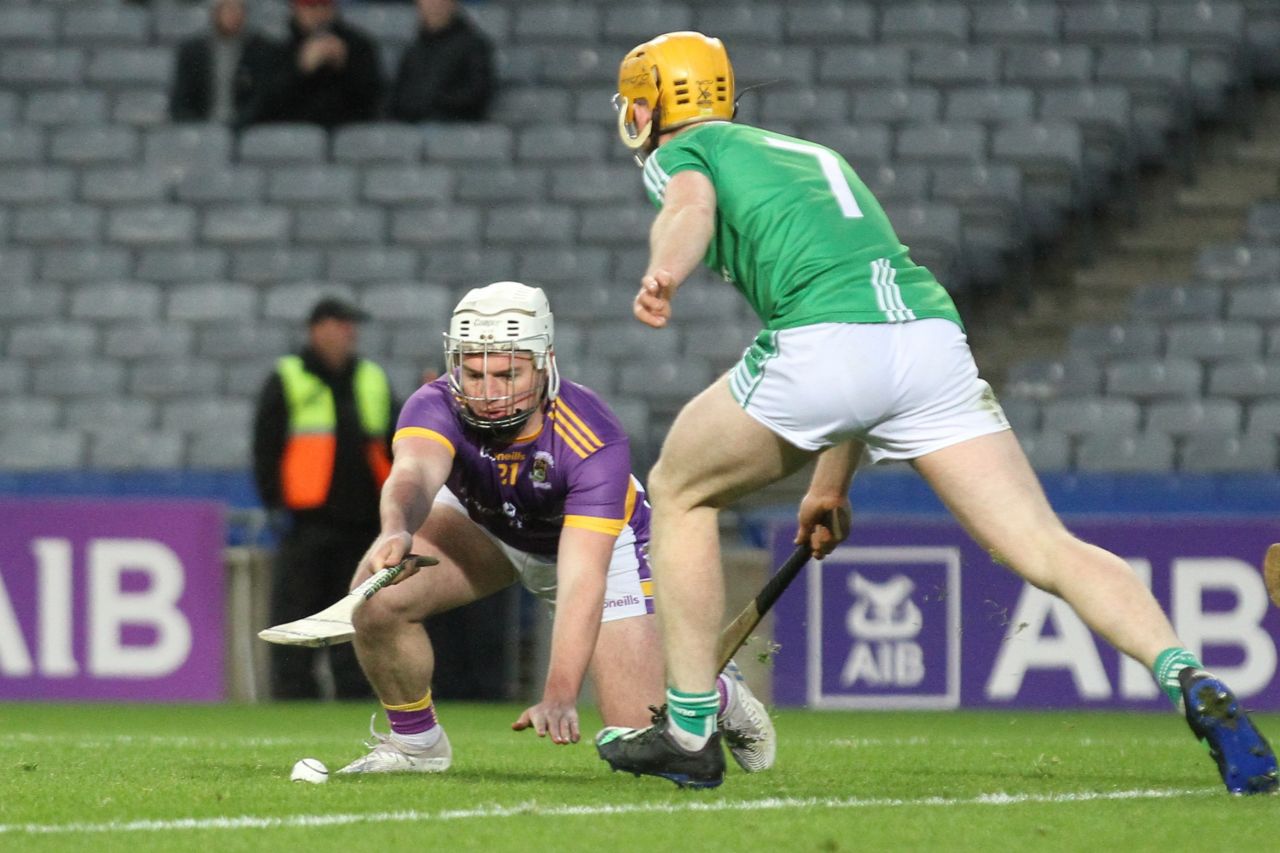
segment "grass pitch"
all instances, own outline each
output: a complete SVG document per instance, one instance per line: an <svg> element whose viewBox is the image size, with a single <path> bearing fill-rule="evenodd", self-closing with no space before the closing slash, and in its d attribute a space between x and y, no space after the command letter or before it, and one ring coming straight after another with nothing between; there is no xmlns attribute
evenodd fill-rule
<svg viewBox="0 0 1280 853"><path fill-rule="evenodd" d="M780 741L777 766L768 773L745 775L732 762L724 785L712 791L682 791L664 780L609 773L589 742L599 720L584 716L585 742L564 748L508 728L520 706L445 704L440 711L454 747L454 767L445 774L333 778L324 786L289 782L290 767L300 757L317 757L333 771L360 753L374 703L229 706L0 705L0 850L263 850L352 851L424 848L435 850L844 850L1155 850L1206 844L1213 849L1274 849L1280 830L1280 798L1228 796L1210 760L1177 714L841 712L782 711L775 715ZM1263 715L1258 724L1280 741L1280 717Z"/></svg>

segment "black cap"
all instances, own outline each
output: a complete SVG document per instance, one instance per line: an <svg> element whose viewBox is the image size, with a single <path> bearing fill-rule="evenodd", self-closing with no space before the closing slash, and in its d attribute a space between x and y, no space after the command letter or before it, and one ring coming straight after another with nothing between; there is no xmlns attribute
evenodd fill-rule
<svg viewBox="0 0 1280 853"><path fill-rule="evenodd" d="M357 322L361 322L369 319L368 313L348 302L338 298L330 297L321 300L315 304L310 313L309 326L326 319L336 319Z"/></svg>

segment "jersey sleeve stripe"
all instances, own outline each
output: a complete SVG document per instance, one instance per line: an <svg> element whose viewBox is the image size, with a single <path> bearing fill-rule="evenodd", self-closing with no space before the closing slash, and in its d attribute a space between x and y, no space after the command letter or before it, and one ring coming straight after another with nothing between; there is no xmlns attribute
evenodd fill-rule
<svg viewBox="0 0 1280 853"><path fill-rule="evenodd" d="M619 519L607 519L588 516L574 515L565 515L563 523L564 527L574 527L616 536L622 532L625 522Z"/></svg>
<svg viewBox="0 0 1280 853"><path fill-rule="evenodd" d="M628 487L624 509L624 519L628 524L632 519L635 508L637 496L636 479L631 475L628 480Z"/></svg>
<svg viewBox="0 0 1280 853"><path fill-rule="evenodd" d="M444 446L452 456L456 456L456 449L450 440L436 431L421 427L403 427L395 432L392 441L394 442L406 437L418 437L430 439Z"/></svg>
<svg viewBox="0 0 1280 853"><path fill-rule="evenodd" d="M590 454L579 446L576 442L575 438L562 428L560 422L555 422L553 427L556 434L562 438L570 449L581 458L587 458Z"/></svg>
<svg viewBox="0 0 1280 853"><path fill-rule="evenodd" d="M603 442L599 439L579 416L571 409L566 405L561 402L557 407L556 415L562 412L568 422L572 422L584 436L587 444L594 445L594 449L598 449L603 446Z"/></svg>

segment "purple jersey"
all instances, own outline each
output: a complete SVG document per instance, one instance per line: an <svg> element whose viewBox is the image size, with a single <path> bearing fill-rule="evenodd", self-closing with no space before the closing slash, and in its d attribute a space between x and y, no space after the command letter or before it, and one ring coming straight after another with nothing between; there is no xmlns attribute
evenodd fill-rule
<svg viewBox="0 0 1280 853"><path fill-rule="evenodd" d="M580 385L562 380L557 399L549 403L541 430L502 446L488 446L477 432L466 427L457 413L446 376L421 387L404 403L394 437L418 436L436 440L453 453L453 466L445 484L466 508L470 518L516 549L543 556L556 556L562 526L585 528L617 536L629 525L641 550L648 546L649 510L641 485L631 472L628 438L613 412L595 393Z"/></svg>

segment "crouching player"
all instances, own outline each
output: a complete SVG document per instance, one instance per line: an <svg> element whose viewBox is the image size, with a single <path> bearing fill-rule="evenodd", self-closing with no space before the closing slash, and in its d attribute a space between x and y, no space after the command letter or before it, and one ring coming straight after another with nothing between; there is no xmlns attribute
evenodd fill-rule
<svg viewBox="0 0 1280 853"><path fill-rule="evenodd" d="M369 752L341 769L339 773L432 772L448 769L453 755L430 695L434 652L421 620L496 592L518 581L554 608L550 660L541 701L525 710L511 727L532 730L560 745L580 740L576 703L585 674L590 671L605 726L642 727L650 722L645 706L661 704L665 688L663 658L654 616L647 554L649 509L640 485L630 470L629 441L612 412L591 390L559 378L555 359L553 318L543 290L512 282L500 282L470 291L455 308L445 340L447 375L421 387L404 405L393 439L394 463L381 495L381 531L355 573L352 586L412 551L439 557L439 565L407 576L370 599L355 615L355 647L360 663L387 712L390 735L375 734ZM718 679L718 716L733 757L749 772L772 765L777 741L766 711L731 666Z"/></svg>

